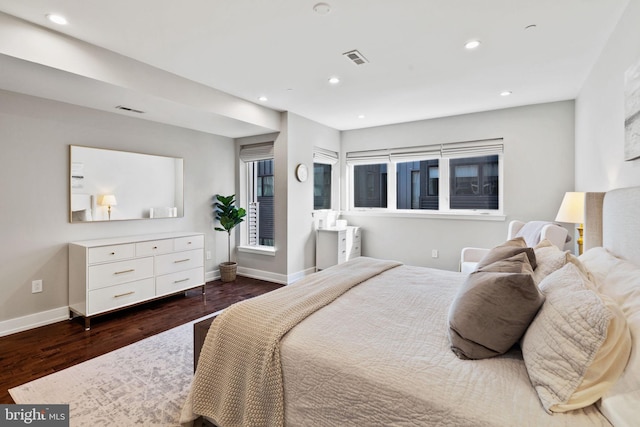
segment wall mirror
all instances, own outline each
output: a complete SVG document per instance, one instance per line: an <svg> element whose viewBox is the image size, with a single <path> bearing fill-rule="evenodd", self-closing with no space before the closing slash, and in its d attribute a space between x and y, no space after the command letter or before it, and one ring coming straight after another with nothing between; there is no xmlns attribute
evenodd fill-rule
<svg viewBox="0 0 640 427"><path fill-rule="evenodd" d="M182 217L184 213L183 198L183 159L163 156L70 145L70 222L106 221L154 218Z"/></svg>

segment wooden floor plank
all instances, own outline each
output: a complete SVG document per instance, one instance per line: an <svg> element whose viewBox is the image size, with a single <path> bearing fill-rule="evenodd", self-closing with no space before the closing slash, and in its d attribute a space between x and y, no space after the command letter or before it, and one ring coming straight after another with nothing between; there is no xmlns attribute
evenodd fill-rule
<svg viewBox="0 0 640 427"><path fill-rule="evenodd" d="M225 308L236 302L262 294L282 286L277 284L238 276L235 282L212 281L206 285L206 299L202 298L201 287L184 293L91 319L91 329L85 332L84 321L80 318L60 322L0 338L0 404L14 403L9 394L8 389L47 375L117 349Z"/></svg>

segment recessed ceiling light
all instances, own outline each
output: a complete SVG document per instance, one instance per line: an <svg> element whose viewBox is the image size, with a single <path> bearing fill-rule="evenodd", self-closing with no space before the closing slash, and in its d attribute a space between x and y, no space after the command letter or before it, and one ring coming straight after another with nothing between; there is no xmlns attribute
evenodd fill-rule
<svg viewBox="0 0 640 427"><path fill-rule="evenodd" d="M366 116L364 114L360 114L359 116L358 114L358 119L364 119Z"/></svg>
<svg viewBox="0 0 640 427"><path fill-rule="evenodd" d="M330 84L335 85L339 83L340 83L340 79L337 77L332 77L328 80Z"/></svg>
<svg viewBox="0 0 640 427"><path fill-rule="evenodd" d="M510 91L503 91L499 94L504 97L509 96L513 93Z"/></svg>
<svg viewBox="0 0 640 427"><path fill-rule="evenodd" d="M481 43L479 40L471 40L465 43L465 48L469 50L471 50L475 49L479 47Z"/></svg>
<svg viewBox="0 0 640 427"><path fill-rule="evenodd" d="M63 16L58 14L47 14L46 16L48 20L59 25L67 25L68 23L67 19Z"/></svg>
<svg viewBox="0 0 640 427"><path fill-rule="evenodd" d="M326 3L317 3L317 4L313 6L313 8L314 12L320 15L326 15L330 13L331 9L330 5Z"/></svg>
<svg viewBox="0 0 640 427"><path fill-rule="evenodd" d="M259 101L264 102L268 101L268 98L265 96L260 96L258 99Z"/></svg>

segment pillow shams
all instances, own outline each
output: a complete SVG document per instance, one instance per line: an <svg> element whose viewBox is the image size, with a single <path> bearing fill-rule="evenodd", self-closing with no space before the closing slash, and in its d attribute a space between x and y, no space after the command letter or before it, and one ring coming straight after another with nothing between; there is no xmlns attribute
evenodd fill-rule
<svg viewBox="0 0 640 427"><path fill-rule="evenodd" d="M460 359L481 359L495 356L505 353L520 339L544 300L533 281L532 270L526 254L522 252L505 260L501 260L480 269L470 274L460 289L449 310L448 320L449 324L449 338L452 350Z"/></svg>
<svg viewBox="0 0 640 427"><path fill-rule="evenodd" d="M547 276L539 285L546 297L544 304L526 332L522 341L523 358L531 381L546 412L563 412L588 406L598 400L617 379L623 371L630 353L631 339L627 325L622 313L614 302L593 290L592 285L573 262Z"/></svg>
<svg viewBox="0 0 640 427"><path fill-rule="evenodd" d="M612 298L621 309L625 316L632 338L632 351L626 367L620 377L602 397L598 403L598 407L611 423L617 426L631 426L637 424L638 416L638 402L640 402L640 267L626 260L616 257L604 248L596 247L585 252L579 258L593 276L598 291Z"/></svg>

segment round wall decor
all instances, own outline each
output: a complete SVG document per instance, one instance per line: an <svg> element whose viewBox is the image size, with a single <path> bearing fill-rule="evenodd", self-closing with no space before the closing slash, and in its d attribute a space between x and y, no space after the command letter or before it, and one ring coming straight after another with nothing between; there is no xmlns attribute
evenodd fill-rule
<svg viewBox="0 0 640 427"><path fill-rule="evenodd" d="M301 163L302 164L298 164L295 170L295 175L297 180L301 182L307 181L306 180L308 176L308 170L306 165Z"/></svg>

